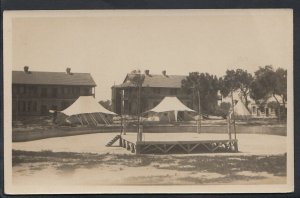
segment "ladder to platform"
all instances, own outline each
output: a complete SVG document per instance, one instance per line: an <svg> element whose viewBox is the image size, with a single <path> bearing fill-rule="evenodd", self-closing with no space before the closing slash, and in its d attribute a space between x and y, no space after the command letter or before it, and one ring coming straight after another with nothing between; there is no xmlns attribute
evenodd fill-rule
<svg viewBox="0 0 300 198"><path fill-rule="evenodd" d="M105 145L108 147L112 146L116 141L118 141L121 137L121 135L118 135L116 136L110 141Z"/></svg>

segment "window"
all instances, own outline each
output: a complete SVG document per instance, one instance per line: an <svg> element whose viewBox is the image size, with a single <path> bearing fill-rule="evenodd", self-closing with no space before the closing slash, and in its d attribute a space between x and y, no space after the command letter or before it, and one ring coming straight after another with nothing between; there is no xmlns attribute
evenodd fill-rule
<svg viewBox="0 0 300 198"><path fill-rule="evenodd" d="M27 106L27 112L30 112L31 111L31 107L32 103L31 101L28 101Z"/></svg>
<svg viewBox="0 0 300 198"><path fill-rule="evenodd" d="M255 113L256 111L256 107L254 105L252 108L252 113Z"/></svg>
<svg viewBox="0 0 300 198"><path fill-rule="evenodd" d="M12 87L12 91L13 95L16 95L18 90L17 89L17 88L14 84Z"/></svg>
<svg viewBox="0 0 300 198"><path fill-rule="evenodd" d="M67 87L63 87L62 90L62 92L65 96L68 92L68 88Z"/></svg>
<svg viewBox="0 0 300 198"><path fill-rule="evenodd" d="M160 88L153 88L153 92L156 94L160 94L161 91Z"/></svg>
<svg viewBox="0 0 300 198"><path fill-rule="evenodd" d="M65 108L69 107L70 104L68 103L70 102L64 101L61 103L62 110L67 109Z"/></svg>
<svg viewBox="0 0 300 198"><path fill-rule="evenodd" d="M47 88L42 88L41 91L41 97L47 97Z"/></svg>
<svg viewBox="0 0 300 198"><path fill-rule="evenodd" d="M37 90L35 86L29 86L28 88L28 92L30 96L34 96L37 92Z"/></svg>
<svg viewBox="0 0 300 198"><path fill-rule="evenodd" d="M171 89L170 92L171 95L176 95L177 93L177 89Z"/></svg>
<svg viewBox="0 0 300 198"><path fill-rule="evenodd" d="M32 108L35 113L37 110L37 102L35 100L33 103L33 108Z"/></svg>
<svg viewBox="0 0 300 198"><path fill-rule="evenodd" d="M19 88L19 92L20 94L24 94L24 86L20 86Z"/></svg>
<svg viewBox="0 0 300 198"><path fill-rule="evenodd" d="M85 95L89 95L89 88L84 88L84 93Z"/></svg>
<svg viewBox="0 0 300 198"><path fill-rule="evenodd" d="M80 88L78 87L72 87L72 94L74 95L78 95L80 92Z"/></svg>
<svg viewBox="0 0 300 198"><path fill-rule="evenodd" d="M57 97L57 92L58 92L57 88L52 88L52 97L55 98Z"/></svg>
<svg viewBox="0 0 300 198"><path fill-rule="evenodd" d="M28 87L24 86L24 94L28 93L27 92Z"/></svg>
<svg viewBox="0 0 300 198"><path fill-rule="evenodd" d="M22 111L21 110L22 101L18 101L18 112Z"/></svg>
<svg viewBox="0 0 300 198"><path fill-rule="evenodd" d="M37 87L32 87L32 92L35 97L37 94Z"/></svg>
<svg viewBox="0 0 300 198"><path fill-rule="evenodd" d="M43 115L47 115L49 111L48 110L46 105L41 105L41 114Z"/></svg>
<svg viewBox="0 0 300 198"><path fill-rule="evenodd" d="M56 105L52 105L51 110L57 110L57 106Z"/></svg>
<svg viewBox="0 0 300 198"><path fill-rule="evenodd" d="M155 101L154 103L153 101L153 107L157 106L159 102Z"/></svg>
<svg viewBox="0 0 300 198"><path fill-rule="evenodd" d="M24 101L22 101L22 111L25 112L26 110L26 102Z"/></svg>

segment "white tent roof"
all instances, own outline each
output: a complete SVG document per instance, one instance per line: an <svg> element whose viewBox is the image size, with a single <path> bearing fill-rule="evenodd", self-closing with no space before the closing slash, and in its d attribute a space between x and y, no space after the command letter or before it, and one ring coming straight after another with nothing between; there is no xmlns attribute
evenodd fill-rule
<svg viewBox="0 0 300 198"><path fill-rule="evenodd" d="M195 111L191 109L186 106L176 97L165 97L159 104L152 109L146 112L152 111L153 112L159 112L176 111L174 112L181 111L188 111L195 112Z"/></svg>
<svg viewBox="0 0 300 198"><path fill-rule="evenodd" d="M69 116L73 115L89 113L98 113L111 114L116 115L115 113L110 111L106 109L100 104L97 102L93 96L80 96L73 104L61 112Z"/></svg>

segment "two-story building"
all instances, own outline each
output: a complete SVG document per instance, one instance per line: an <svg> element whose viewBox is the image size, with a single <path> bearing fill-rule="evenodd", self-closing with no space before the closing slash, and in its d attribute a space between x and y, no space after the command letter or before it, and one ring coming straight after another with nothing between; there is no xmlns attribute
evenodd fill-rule
<svg viewBox="0 0 300 198"><path fill-rule="evenodd" d="M20 116L26 116L45 115L49 114L49 110L62 110L68 107L80 96L88 96L95 95L95 90L96 84L89 73L72 73L70 68L66 68L66 72L51 72L29 71L29 67L25 66L23 71L12 71L12 110L13 118Z"/></svg>
<svg viewBox="0 0 300 198"><path fill-rule="evenodd" d="M192 96L187 95L181 88L181 84L182 80L186 78L186 76L180 75L167 75L166 71L163 71L161 75L154 74L150 74L149 70L146 70L144 74L141 74L145 77L141 85L141 113L149 110L159 104L165 96L175 96L188 107L193 108L193 100ZM112 88L112 101L113 111L119 114L137 115L137 109L138 87L132 82L132 78L137 74L127 74L122 84L118 85L114 85Z"/></svg>

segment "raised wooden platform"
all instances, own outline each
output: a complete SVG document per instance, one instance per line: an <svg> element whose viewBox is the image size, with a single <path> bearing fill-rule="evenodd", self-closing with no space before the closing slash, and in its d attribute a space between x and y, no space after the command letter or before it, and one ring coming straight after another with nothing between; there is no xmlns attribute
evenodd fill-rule
<svg viewBox="0 0 300 198"><path fill-rule="evenodd" d="M136 142L136 153L139 154L182 154L187 153L185 154L196 153L205 153L210 152L208 153L217 152L236 152L238 151L238 147L237 140L207 140L205 141L148 141Z"/></svg>
<svg viewBox="0 0 300 198"><path fill-rule="evenodd" d="M234 139L230 140L223 139L201 140L199 138L195 140L191 137L192 140L186 140L190 137L186 137L183 141L169 141L163 138L158 138L158 141L152 141L155 137L150 138L149 137L150 141L136 141L132 138L135 136L124 135L122 136L118 135L112 140L115 142L119 141L119 146L125 148L133 153L140 154L181 154L204 153L210 153L233 152L238 152L238 140ZM201 137L201 134L198 136Z"/></svg>

